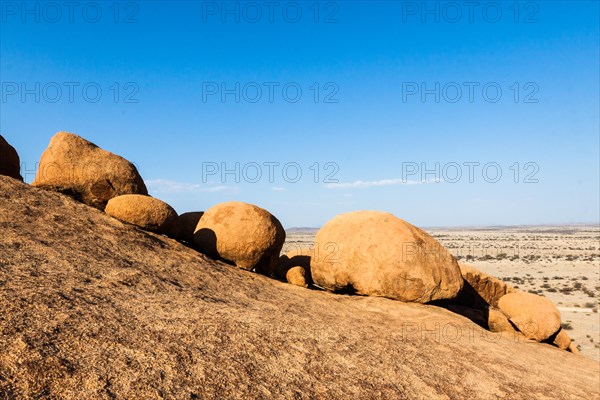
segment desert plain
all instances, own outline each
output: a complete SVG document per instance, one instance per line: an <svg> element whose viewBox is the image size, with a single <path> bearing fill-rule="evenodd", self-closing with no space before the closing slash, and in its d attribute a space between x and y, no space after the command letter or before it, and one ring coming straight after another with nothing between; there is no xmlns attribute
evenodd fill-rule
<svg viewBox="0 0 600 400"><path fill-rule="evenodd" d="M538 226L505 226L442 228L438 227L423 228L444 246L461 262L467 263L502 280L520 290L545 296L558 306L561 316L563 329L567 330L582 355L600 361L600 316L598 312L600 299L600 227L596 225L542 225ZM314 245L317 228L292 228L287 231L287 238L283 252L299 247L310 247Z"/></svg>

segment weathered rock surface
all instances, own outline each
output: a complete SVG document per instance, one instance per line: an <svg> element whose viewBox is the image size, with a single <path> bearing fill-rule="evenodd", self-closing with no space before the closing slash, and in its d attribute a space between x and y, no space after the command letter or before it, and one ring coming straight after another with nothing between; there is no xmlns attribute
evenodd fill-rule
<svg viewBox="0 0 600 400"><path fill-rule="evenodd" d="M243 399L268 398L327 399L337 398L378 399L592 399L600 397L600 363L544 344L517 342L503 337L490 341L489 334L462 317L435 306L399 302L382 298L345 296L300 288L216 262L171 239L125 225L99 211L76 202L62 194L36 189L10 178L0 177L0 378L0 399L52 398L57 399Z"/></svg>
<svg viewBox="0 0 600 400"><path fill-rule="evenodd" d="M108 201L116 196L128 194L135 194L148 195L147 189L135 166L123 158L102 149L90 142L76 135L66 132L59 132L51 140L49 146L42 155L35 180L32 184L34 186L57 191L70 195L87 204L100 209L104 209Z"/></svg>
<svg viewBox="0 0 600 400"><path fill-rule="evenodd" d="M460 270L465 283L459 295L451 301L456 303L480 308L489 306L498 307L498 302L501 297L508 293L516 292L516 290L499 279L483 272L469 265L463 263L459 263Z"/></svg>
<svg viewBox="0 0 600 400"><path fill-rule="evenodd" d="M266 275L272 275L285 239L285 231L279 221L267 211L254 205L240 202L225 202L212 207L206 211L200 220L194 234L194 245L204 253L216 259L226 260L245 270L255 270Z"/></svg>
<svg viewBox="0 0 600 400"><path fill-rule="evenodd" d="M172 237L178 237L178 216L175 210L166 203L160 200L149 196L139 195L123 195L110 199L106 207L105 212L109 215L122 221L139 227L146 230Z"/></svg>
<svg viewBox="0 0 600 400"><path fill-rule="evenodd" d="M320 229L315 240L315 246L319 256L311 259L311 272L314 283L328 290L389 298L410 302L426 303L435 300L450 299L456 297L463 285L463 280L457 263L453 256L432 237L420 229L388 213L375 211L358 211L337 216Z"/></svg>
<svg viewBox="0 0 600 400"><path fill-rule="evenodd" d="M6 176L23 181L23 178L20 173L20 159L18 154L14 147L9 144L5 139L5 138L0 135L0 175Z"/></svg>
<svg viewBox="0 0 600 400"><path fill-rule="evenodd" d="M178 223L179 229L179 239L184 241L188 243L192 243L193 239L194 233L199 222L201 217L203 216L204 212L189 212L180 215Z"/></svg>
<svg viewBox="0 0 600 400"><path fill-rule="evenodd" d="M501 297L499 301L499 308L518 329L528 338L540 341L546 340L558 332L561 326L560 312L552 302L544 297L529 293L517 291L517 292L507 294Z"/></svg>

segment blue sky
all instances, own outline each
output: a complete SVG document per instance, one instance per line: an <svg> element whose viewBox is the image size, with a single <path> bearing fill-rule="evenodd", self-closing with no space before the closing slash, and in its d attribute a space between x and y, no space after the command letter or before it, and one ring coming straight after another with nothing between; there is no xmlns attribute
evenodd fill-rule
<svg viewBox="0 0 600 400"><path fill-rule="evenodd" d="M420 226L459 226L599 222L599 123L599 2L589 1L485 2L470 11L462 2L408 2L393 1L283 2L272 10L262 2L227 2L228 14L220 2L183 1L81 2L75 9L60 1L50 6L45 2L1 2L0 55L0 133L20 151L27 182L33 180L35 165L53 133L62 130L76 133L136 163L154 196L169 202L180 212L204 210L219 202L235 200L257 204L273 212L285 226L319 226L337 214L358 209L383 209Z"/></svg>

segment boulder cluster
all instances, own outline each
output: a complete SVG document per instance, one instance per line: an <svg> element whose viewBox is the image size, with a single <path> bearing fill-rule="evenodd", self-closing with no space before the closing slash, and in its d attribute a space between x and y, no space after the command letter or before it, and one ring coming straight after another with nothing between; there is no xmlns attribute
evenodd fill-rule
<svg viewBox="0 0 600 400"><path fill-rule="evenodd" d="M552 344L562 349L578 352L561 326L560 312L546 297L518 291L498 279L457 261L447 249L426 232L389 213L377 211L359 211L338 215L319 230L313 248L298 248L281 255L286 236L283 226L275 216L258 206L240 202L228 202L215 205L204 212L192 212L180 215L168 204L149 195L143 180L134 164L72 133L59 132L51 140L41 159L33 186L66 194L125 223L178 240L211 257L249 271L253 271L302 287L315 287L337 293L384 297L405 302L436 304L467 317L492 332L512 334L516 338ZM0 174L21 180L19 155L0 135Z"/></svg>

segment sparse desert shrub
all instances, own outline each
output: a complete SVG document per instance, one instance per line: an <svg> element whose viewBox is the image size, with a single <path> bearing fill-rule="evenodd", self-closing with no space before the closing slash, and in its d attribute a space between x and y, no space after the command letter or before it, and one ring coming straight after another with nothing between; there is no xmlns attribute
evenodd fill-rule
<svg viewBox="0 0 600 400"><path fill-rule="evenodd" d="M573 328L571 324L571 321L568 321L561 323L561 328L565 330L572 330Z"/></svg>
<svg viewBox="0 0 600 400"><path fill-rule="evenodd" d="M585 288L584 287L583 292L586 294L590 297L595 297L595 293L592 290Z"/></svg>
<svg viewBox="0 0 600 400"><path fill-rule="evenodd" d="M588 308L593 308L595 307L595 303L590 302L586 302L588 303L585 303L585 307Z"/></svg>
<svg viewBox="0 0 600 400"><path fill-rule="evenodd" d="M552 287L546 290L549 292L553 292L551 293L557 292L557 289L556 288L552 288Z"/></svg>

